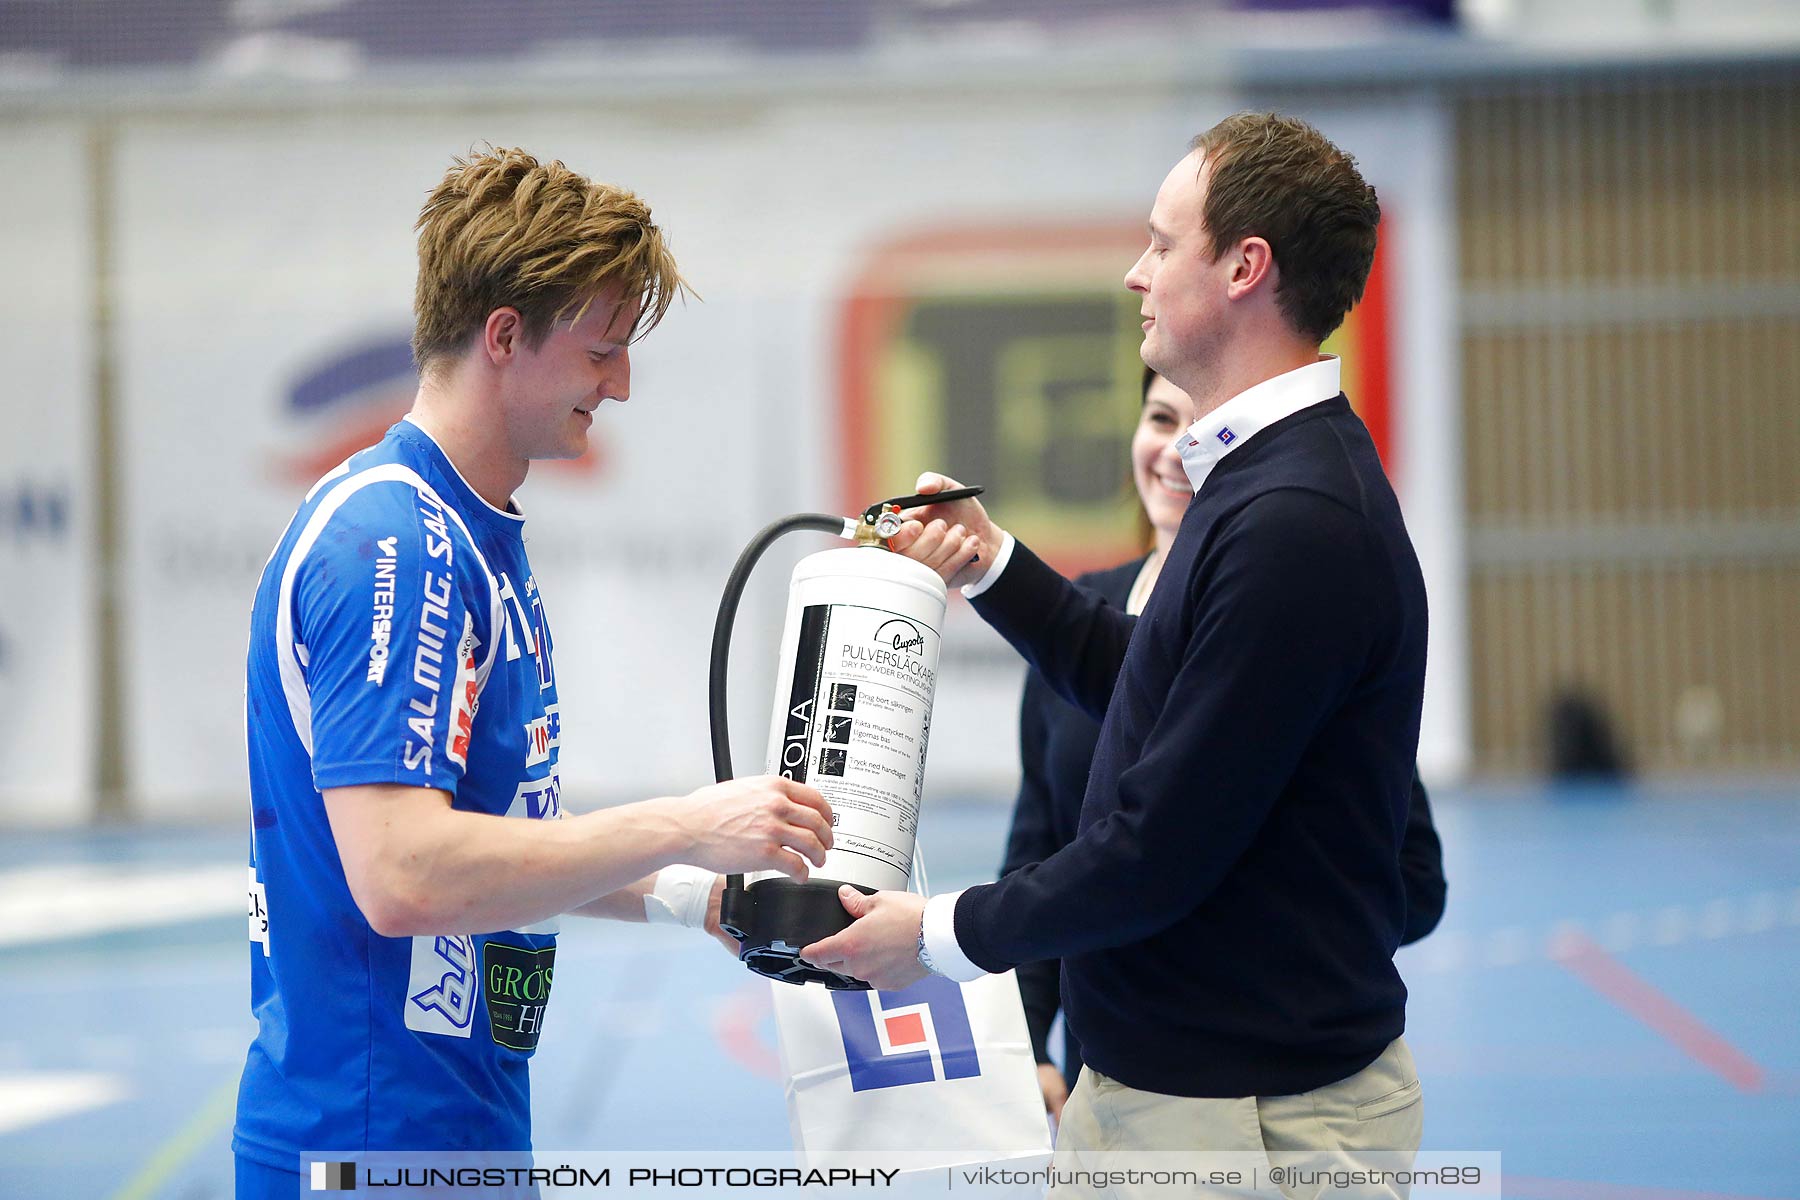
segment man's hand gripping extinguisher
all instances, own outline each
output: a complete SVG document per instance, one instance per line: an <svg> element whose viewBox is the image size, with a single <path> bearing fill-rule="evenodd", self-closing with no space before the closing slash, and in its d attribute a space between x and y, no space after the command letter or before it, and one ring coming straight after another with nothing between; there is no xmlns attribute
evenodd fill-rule
<svg viewBox="0 0 1800 1200"><path fill-rule="evenodd" d="M738 604L751 570L770 545L785 533L808 530L839 535L857 546L818 552L800 561L792 576L769 739L768 772L808 783L823 792L833 807L834 846L812 878L800 884L774 872L728 876L720 912L721 927L740 943L740 960L758 974L791 983L821 982L831 989L867 989L868 984L800 961L799 949L850 925L837 891L845 882L865 892L906 889L911 868L947 592L937 573L887 548L886 541L902 528L902 508L972 497L983 489L971 487L936 494L899 497L873 504L858 518L799 513L774 522L755 535L734 565L721 601L712 645L709 682L709 713L715 777L721 782L733 778L726 707L729 647Z"/></svg>

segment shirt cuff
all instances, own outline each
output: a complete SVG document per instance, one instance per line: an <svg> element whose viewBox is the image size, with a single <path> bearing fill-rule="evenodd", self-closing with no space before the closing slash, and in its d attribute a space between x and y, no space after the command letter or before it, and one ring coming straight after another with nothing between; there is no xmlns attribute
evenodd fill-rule
<svg viewBox="0 0 1800 1200"><path fill-rule="evenodd" d="M970 982L988 973L965 956L957 941L954 930L954 916L956 905L962 891L932 897L927 903L924 912L922 930L924 943L936 973L958 982Z"/></svg>
<svg viewBox="0 0 1800 1200"><path fill-rule="evenodd" d="M679 925L688 928L704 928L713 887L718 876L715 872L699 867L677 864L662 868L657 874L652 890L644 895L644 907L647 921L652 924Z"/></svg>
<svg viewBox="0 0 1800 1200"><path fill-rule="evenodd" d="M1015 540L1009 532L1002 531L1003 536L1001 546L987 570L978 580L961 588L962 595L967 599L973 599L981 595L996 583L1008 564L1014 549Z"/></svg>

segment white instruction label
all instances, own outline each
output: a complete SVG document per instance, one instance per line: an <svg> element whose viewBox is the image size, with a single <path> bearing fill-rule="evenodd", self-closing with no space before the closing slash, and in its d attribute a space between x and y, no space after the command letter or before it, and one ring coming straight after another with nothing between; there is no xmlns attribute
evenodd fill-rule
<svg viewBox="0 0 1800 1200"><path fill-rule="evenodd" d="M819 788L833 807L835 845L820 876L861 880L852 863L832 863L839 854L872 859L899 872L902 881L910 869L920 803L940 640L937 632L911 618L880 609L848 605L814 605L804 609L783 741L776 770Z"/></svg>

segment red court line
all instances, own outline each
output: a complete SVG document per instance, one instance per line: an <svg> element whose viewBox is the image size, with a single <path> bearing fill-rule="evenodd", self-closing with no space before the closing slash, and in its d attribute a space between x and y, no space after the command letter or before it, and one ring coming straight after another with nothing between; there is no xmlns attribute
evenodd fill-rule
<svg viewBox="0 0 1800 1200"><path fill-rule="evenodd" d="M1530 1177L1504 1173L1502 1183L1503 1193L1517 1200L1765 1200L1759 1197L1737 1194L1643 1187L1596 1182Z"/></svg>
<svg viewBox="0 0 1800 1200"><path fill-rule="evenodd" d="M1558 935L1551 948L1552 958L1621 1009L1629 1013L1699 1063L1745 1093L1764 1090L1764 1071L1750 1058L1645 979L1635 973L1579 929L1569 929ZM1698 1193L1668 1193L1672 1196Z"/></svg>
<svg viewBox="0 0 1800 1200"><path fill-rule="evenodd" d="M759 1025L772 1011L767 982L758 978L719 1002L713 1024L715 1036L727 1056L752 1073L765 1078L780 1079L784 1077L778 1052L760 1036Z"/></svg>

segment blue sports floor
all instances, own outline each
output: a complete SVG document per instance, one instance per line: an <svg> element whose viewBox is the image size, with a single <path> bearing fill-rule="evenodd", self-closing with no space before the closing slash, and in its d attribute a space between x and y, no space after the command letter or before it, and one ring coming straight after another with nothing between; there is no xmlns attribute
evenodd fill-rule
<svg viewBox="0 0 1800 1200"><path fill-rule="evenodd" d="M1438 932L1400 957L1412 993L1408 1036L1426 1086L1426 1147L1502 1151L1505 1195L1533 1200L1636 1200L1800 1196L1800 786L1663 785L1629 791L1460 790L1434 796L1450 879L1450 908ZM206 1200L230 1195L229 1123L237 1075L249 1034L241 829L7 835L0 843L0 1196ZM537 1144L554 1149L783 1149L789 1144L765 989L707 939L684 931L566 921L554 1002L534 1070ZM926 816L922 841L939 891L986 879L1000 856L1003 810L942 804Z"/></svg>

